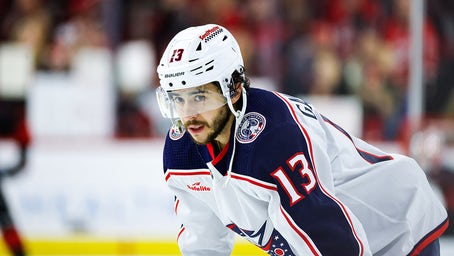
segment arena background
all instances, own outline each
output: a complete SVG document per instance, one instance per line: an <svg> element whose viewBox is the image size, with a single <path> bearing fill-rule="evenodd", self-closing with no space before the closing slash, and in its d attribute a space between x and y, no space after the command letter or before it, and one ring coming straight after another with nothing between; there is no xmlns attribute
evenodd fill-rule
<svg viewBox="0 0 454 256"><path fill-rule="evenodd" d="M239 41L253 86L281 91L305 98L332 120L353 134L389 151L412 155L424 167L435 190L448 209L451 218L454 210L454 71L454 4L444 0L281 0L151 0L147 1L105 0L0 0L0 114L10 115L8 121L0 122L0 170L21 161L19 143L25 141L28 148L28 158L24 168L16 175L1 179L2 187L15 222L30 255L180 255L175 240L179 227L173 211L173 197L166 188L161 164L163 139L170 123L160 117L154 95L158 83L155 72L156 63L165 46L174 34L187 26L208 23L217 23L228 27ZM266 255L239 237L232 255ZM453 230L451 226L442 239L442 256L454 255ZM8 255L4 244L0 242L0 255ZM10 127L18 127L19 131L5 132ZM12 104L19 108L5 111Z"/></svg>

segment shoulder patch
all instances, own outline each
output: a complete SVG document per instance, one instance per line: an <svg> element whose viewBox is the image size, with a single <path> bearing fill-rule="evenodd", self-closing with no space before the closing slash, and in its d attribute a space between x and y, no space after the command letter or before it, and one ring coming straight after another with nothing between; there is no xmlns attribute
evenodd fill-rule
<svg viewBox="0 0 454 256"><path fill-rule="evenodd" d="M172 126L169 131L169 137L173 140L177 140L181 138L182 138L186 131L185 129L181 130L174 126Z"/></svg>
<svg viewBox="0 0 454 256"><path fill-rule="evenodd" d="M250 112L245 115L242 120L239 126L236 136L237 140L242 143L250 143L254 141L264 129L266 124L266 120L264 116L256 112Z"/></svg>

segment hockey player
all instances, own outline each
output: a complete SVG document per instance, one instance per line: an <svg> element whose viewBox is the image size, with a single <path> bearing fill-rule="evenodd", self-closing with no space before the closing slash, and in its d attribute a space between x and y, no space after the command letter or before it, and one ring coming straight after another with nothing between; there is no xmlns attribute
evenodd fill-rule
<svg viewBox="0 0 454 256"><path fill-rule="evenodd" d="M271 255L439 255L439 237L448 226L446 210L431 190L424 173L415 161L405 156L387 153L351 135L301 99L279 93L250 87L244 68L240 48L231 33L222 26L211 24L184 29L172 39L164 53L157 69L160 80L157 96L163 116L172 120L173 124L166 139L163 163L166 183L175 195L175 211L182 224L177 238L182 255L231 255L235 232Z"/></svg>

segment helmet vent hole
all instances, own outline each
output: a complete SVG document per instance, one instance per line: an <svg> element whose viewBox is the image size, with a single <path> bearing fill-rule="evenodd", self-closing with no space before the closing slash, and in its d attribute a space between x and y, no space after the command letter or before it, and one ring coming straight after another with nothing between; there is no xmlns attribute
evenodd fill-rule
<svg viewBox="0 0 454 256"><path fill-rule="evenodd" d="M209 71L213 69L214 67L215 66L210 66L210 67L205 70L205 71Z"/></svg>
<svg viewBox="0 0 454 256"><path fill-rule="evenodd" d="M200 67L195 68L189 71L192 72L193 72L197 70L202 68L202 66L198 66Z"/></svg>
<svg viewBox="0 0 454 256"><path fill-rule="evenodd" d="M225 35L222 41L224 41L229 37Z"/></svg>
<svg viewBox="0 0 454 256"><path fill-rule="evenodd" d="M193 62L199 59L197 58L196 59L192 59L188 61L190 62Z"/></svg>
<svg viewBox="0 0 454 256"><path fill-rule="evenodd" d="M184 81L182 81L182 85L185 85L187 83Z"/></svg>
<svg viewBox="0 0 454 256"><path fill-rule="evenodd" d="M173 83L169 83L169 86L172 87L173 85Z"/></svg>
<svg viewBox="0 0 454 256"><path fill-rule="evenodd" d="M212 63L213 61L214 63L214 59L210 61L206 63L205 62L205 66L206 66Z"/></svg>
<svg viewBox="0 0 454 256"><path fill-rule="evenodd" d="M196 49L196 51L201 51L202 50L202 46L201 41Z"/></svg>

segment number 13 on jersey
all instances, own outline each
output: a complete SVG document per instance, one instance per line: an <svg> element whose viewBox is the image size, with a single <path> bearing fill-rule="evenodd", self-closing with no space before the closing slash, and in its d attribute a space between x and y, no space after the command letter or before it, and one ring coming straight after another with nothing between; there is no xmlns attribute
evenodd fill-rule
<svg viewBox="0 0 454 256"><path fill-rule="evenodd" d="M316 180L315 176L313 172L309 167L308 161L302 152L299 152L287 160L287 169L281 166L279 167L271 173L271 176L277 180L280 184L288 196L290 200L290 205L292 206L306 197L303 194L309 195L316 185ZM300 184L295 184L295 182L300 182L290 178L294 172L298 172L299 175L302 179Z"/></svg>

